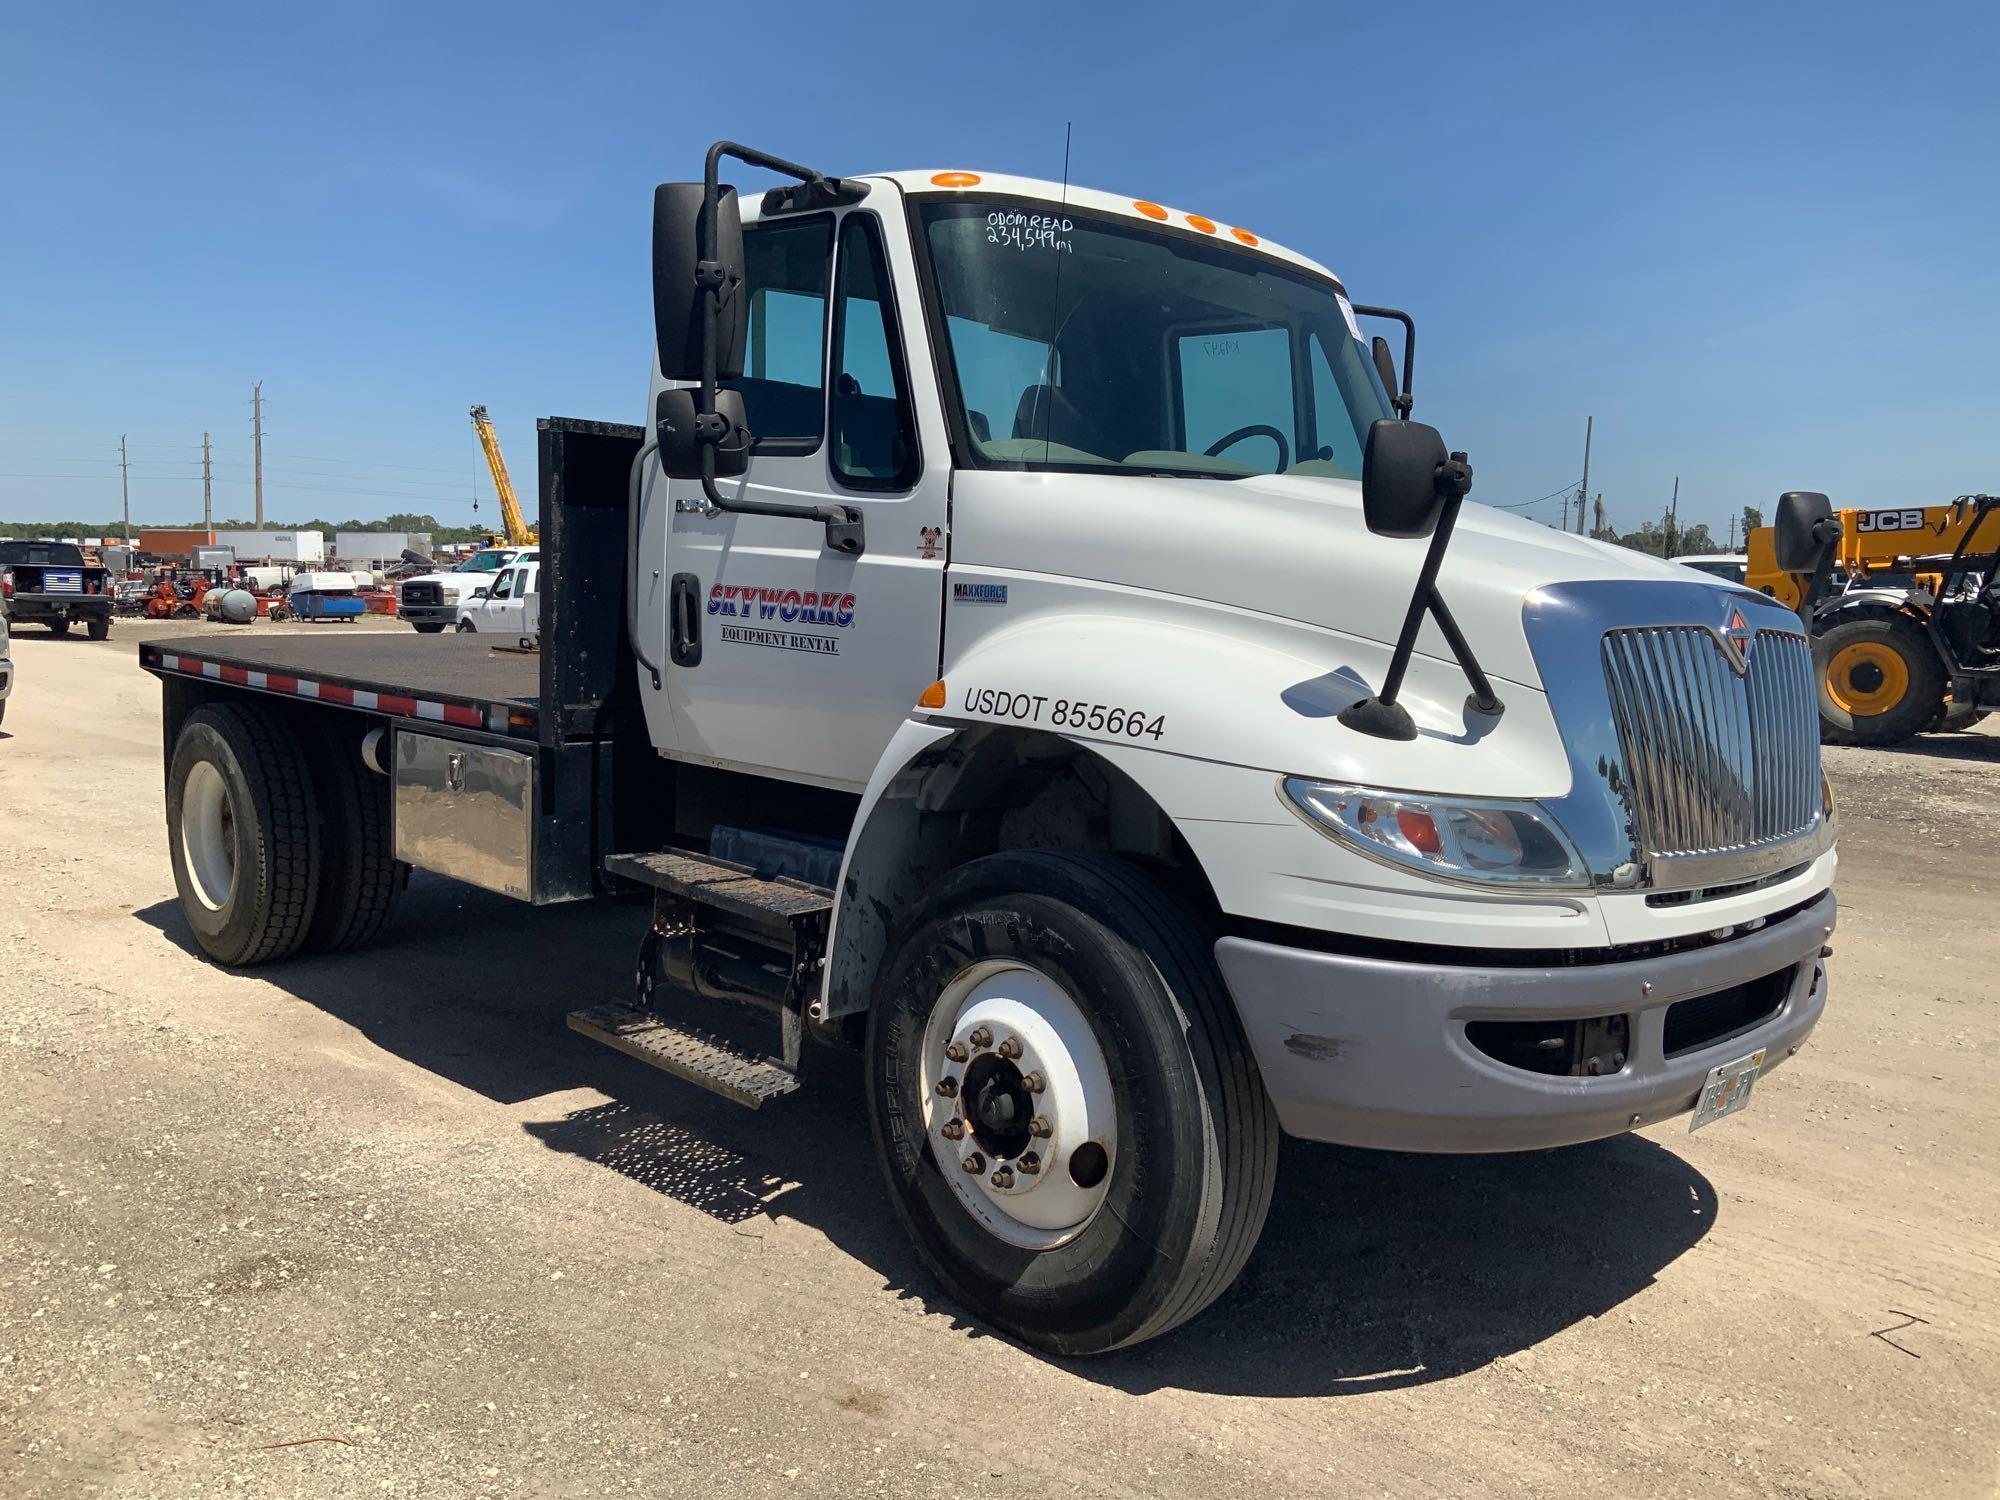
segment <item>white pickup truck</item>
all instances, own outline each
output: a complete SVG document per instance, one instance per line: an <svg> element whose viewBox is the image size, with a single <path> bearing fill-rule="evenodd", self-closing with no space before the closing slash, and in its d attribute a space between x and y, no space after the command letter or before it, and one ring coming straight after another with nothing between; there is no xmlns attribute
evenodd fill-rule
<svg viewBox="0 0 2000 1500"><path fill-rule="evenodd" d="M809 1040L863 1047L874 1134L892 1200L926 1259L968 1309L1044 1349L1091 1354L1164 1333L1218 1296L1252 1251L1271 1196L1280 1135L1416 1152L1529 1151L1742 1107L1756 1078L1798 1050L1824 1009L1836 817L1820 767L1808 644L1797 617L1760 595L1466 503L1472 466L1409 416L1413 324L1391 309L1356 308L1331 270L1252 231L1137 198L960 170L839 178L723 142L699 182L662 185L655 198L655 366L645 427L550 419L541 424L540 657L402 637L204 637L141 647L163 681L170 846L185 919L217 962L245 966L377 936L408 864L542 903L650 888L634 995L590 997L571 1027L746 1105L769 1104L811 1076ZM687 1007L722 1000L775 1029L763 1044L695 1026ZM753 199L718 181L728 158L782 179ZM1789 495L1779 509L1788 537L1824 518L1823 497ZM1376 315L1404 325L1403 357L1360 331Z"/></svg>
<svg viewBox="0 0 2000 1500"><path fill-rule="evenodd" d="M499 572L519 559L536 557L535 548L493 547L474 552L450 570L414 575L400 581L397 588L398 615L420 634L436 634L458 625L460 605L473 599L478 590L490 588Z"/></svg>

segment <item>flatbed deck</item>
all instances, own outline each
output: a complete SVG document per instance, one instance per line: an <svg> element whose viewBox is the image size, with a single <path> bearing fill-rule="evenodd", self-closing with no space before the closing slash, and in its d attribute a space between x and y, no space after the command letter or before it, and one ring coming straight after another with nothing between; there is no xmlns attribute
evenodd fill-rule
<svg viewBox="0 0 2000 1500"><path fill-rule="evenodd" d="M256 628L216 628L201 634L149 642L140 647L141 665L151 671L222 681L255 690L366 709L397 716L534 738L540 705L540 665L536 654L492 649L490 640L461 635L433 636L376 632L348 637L256 633Z"/></svg>

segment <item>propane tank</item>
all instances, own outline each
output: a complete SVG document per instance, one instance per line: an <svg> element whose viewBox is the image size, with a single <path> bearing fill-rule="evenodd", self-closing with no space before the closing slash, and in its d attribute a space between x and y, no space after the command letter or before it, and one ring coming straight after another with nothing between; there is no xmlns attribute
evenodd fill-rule
<svg viewBox="0 0 2000 1500"><path fill-rule="evenodd" d="M257 618L256 598L246 590L232 589L210 589L201 600L202 611L211 620L229 623L251 623Z"/></svg>

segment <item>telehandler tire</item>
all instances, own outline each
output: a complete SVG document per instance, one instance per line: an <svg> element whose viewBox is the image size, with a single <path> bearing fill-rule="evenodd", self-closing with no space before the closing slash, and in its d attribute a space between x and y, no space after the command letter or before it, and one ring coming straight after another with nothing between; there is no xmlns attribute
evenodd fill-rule
<svg viewBox="0 0 2000 1500"><path fill-rule="evenodd" d="M194 710L180 730L167 779L167 818L172 868L181 906L201 950L221 965L247 967L288 957L304 942L317 894L320 863L320 823L306 757L284 720L256 706L216 703Z"/></svg>
<svg viewBox="0 0 2000 1500"><path fill-rule="evenodd" d="M893 958L868 1022L867 1087L875 1141L897 1210L923 1257L956 1298L980 1317L1039 1348L1067 1356L1101 1353L1157 1336L1196 1315L1231 1283L1255 1244L1270 1203L1280 1131L1199 918L1134 866L1106 855L1028 850L976 859L947 878Z"/></svg>
<svg viewBox="0 0 2000 1500"><path fill-rule="evenodd" d="M1920 624L1902 615L1866 615L1834 624L1813 638L1815 681L1823 739L1831 743L1868 746L1892 745L1927 729L1942 711L1946 681L1942 662Z"/></svg>

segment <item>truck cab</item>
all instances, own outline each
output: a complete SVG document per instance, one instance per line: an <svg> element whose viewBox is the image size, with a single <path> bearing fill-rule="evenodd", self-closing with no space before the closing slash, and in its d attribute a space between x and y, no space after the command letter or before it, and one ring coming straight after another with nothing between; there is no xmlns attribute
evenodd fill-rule
<svg viewBox="0 0 2000 1500"><path fill-rule="evenodd" d="M147 663L167 677L168 803L183 908L206 949L226 961L270 961L307 938L236 913L238 872L280 867L218 852L231 758L262 756L233 687L294 695L282 713L354 721L309 737L347 798L377 798L335 832L339 878L284 905L349 933L381 927L343 914L398 860L543 903L637 885L653 893L632 995L572 1014L573 1029L754 1108L800 1087L810 1040L858 1045L889 1197L923 1255L966 1307L1040 1348L1080 1355L1138 1343L1197 1314L1242 1267L1270 1202L1280 1135L1408 1152L1543 1150L1684 1116L1703 1127L1745 1106L1757 1079L1801 1047L1825 1008L1836 821L1814 727L1810 647L1796 614L1758 593L1479 506L1471 461L1411 417L1414 320L1353 302L1335 273L1261 233L1144 199L958 169L840 178L720 142L699 182L663 184L654 201L654 365L643 426L550 420L541 431L540 682L468 639L391 679L281 641L219 661L202 641L150 645ZM777 1018L775 1047L720 1039L683 1010L706 1000ZM753 199L720 180L730 159L783 181ZM1361 326L1376 317L1403 327L1402 359Z"/></svg>

